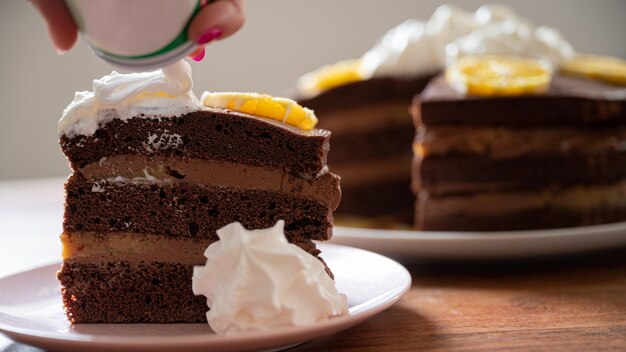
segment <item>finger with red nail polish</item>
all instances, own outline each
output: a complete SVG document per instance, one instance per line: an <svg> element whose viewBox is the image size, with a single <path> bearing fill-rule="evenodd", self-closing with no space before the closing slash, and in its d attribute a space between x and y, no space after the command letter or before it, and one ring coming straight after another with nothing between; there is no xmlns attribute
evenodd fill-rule
<svg viewBox="0 0 626 352"><path fill-rule="evenodd" d="M200 50L193 53L195 55L191 57L193 58L192 59L197 62L201 61L204 58L205 54L205 48L201 48Z"/></svg>
<svg viewBox="0 0 626 352"><path fill-rule="evenodd" d="M221 0L212 2L201 8L199 12L192 21L188 29L188 38L196 43L203 45L218 39L224 39L238 31L243 25L245 17L244 8L245 3L244 0Z"/></svg>
<svg viewBox="0 0 626 352"><path fill-rule="evenodd" d="M214 40L220 38L223 33L223 30L219 28L211 28L202 34L196 41L197 44L205 45Z"/></svg>

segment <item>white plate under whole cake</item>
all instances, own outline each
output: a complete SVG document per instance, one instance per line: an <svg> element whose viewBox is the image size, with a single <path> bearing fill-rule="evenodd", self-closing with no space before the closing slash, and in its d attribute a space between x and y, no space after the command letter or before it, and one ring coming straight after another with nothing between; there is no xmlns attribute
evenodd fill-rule
<svg viewBox="0 0 626 352"><path fill-rule="evenodd" d="M517 231L479 232L455 232L376 229L335 226L332 243L348 245L377 252L403 261L428 260L502 259L526 258L541 256L571 254L626 246L626 222L590 226L556 229Z"/></svg>

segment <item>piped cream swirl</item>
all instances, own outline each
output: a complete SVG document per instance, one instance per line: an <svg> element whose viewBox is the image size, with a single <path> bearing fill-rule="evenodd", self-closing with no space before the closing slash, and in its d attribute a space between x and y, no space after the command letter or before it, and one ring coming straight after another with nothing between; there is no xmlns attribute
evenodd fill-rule
<svg viewBox="0 0 626 352"><path fill-rule="evenodd" d="M273 228L247 231L240 223L232 223L216 231L220 240L210 245L205 252L207 259L206 265L194 267L192 282L193 292L197 295L205 295L210 309L207 313L208 323L217 334L231 335L239 332L257 330L267 330L278 327L311 325L334 316L347 313L348 306L345 295L339 294L333 281L326 272L322 262L297 246L288 242L284 234L284 221L280 220Z"/></svg>

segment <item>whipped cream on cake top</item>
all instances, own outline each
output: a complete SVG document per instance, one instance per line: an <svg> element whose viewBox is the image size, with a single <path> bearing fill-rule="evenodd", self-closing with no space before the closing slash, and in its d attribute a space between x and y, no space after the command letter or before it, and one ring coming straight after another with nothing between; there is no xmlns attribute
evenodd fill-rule
<svg viewBox="0 0 626 352"><path fill-rule="evenodd" d="M459 38L446 46L447 63L454 62L460 57L472 55L506 55L535 58L544 60L558 67L565 61L574 56L575 52L573 48L558 31L552 28L543 26L535 28L528 23L512 21L506 21L478 29L465 36Z"/></svg>
<svg viewBox="0 0 626 352"><path fill-rule="evenodd" d="M232 223L216 231L220 240L210 245L204 253L207 260L206 266L196 266L193 271L192 286L194 294L206 296L208 308L207 319L210 326L216 333L223 335L231 335L239 332L257 330L267 330L276 327L310 325L348 312L348 305L345 295L338 293L334 282L325 271L325 267L320 260L295 245L288 242L284 234L284 221L280 220L272 228L257 230L247 230L238 222Z"/></svg>
<svg viewBox="0 0 626 352"><path fill-rule="evenodd" d="M573 56L575 52L571 44L555 29L543 26L537 26L517 14L511 8L501 5L483 5L474 14L449 5L443 5L437 9L427 21L423 21L411 19L388 31L361 59L361 72L365 78L387 76L413 76L432 74L442 70L446 64L460 56L481 54L498 55L516 55L547 60L557 66L564 60Z"/></svg>
<svg viewBox="0 0 626 352"><path fill-rule="evenodd" d="M93 91L86 91L76 92L73 100L64 111L58 125L60 136L65 135L71 138L77 135L92 136L99 126L115 118L127 120L133 117L158 118L165 116L179 116L203 107L192 90L193 84L190 65L183 60L172 65L155 71L123 74L114 71L109 75L93 81Z"/></svg>

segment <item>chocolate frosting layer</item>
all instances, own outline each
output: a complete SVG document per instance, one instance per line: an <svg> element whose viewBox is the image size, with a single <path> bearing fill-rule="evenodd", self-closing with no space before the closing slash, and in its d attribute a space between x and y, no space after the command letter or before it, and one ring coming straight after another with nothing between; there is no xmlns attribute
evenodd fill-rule
<svg viewBox="0 0 626 352"><path fill-rule="evenodd" d="M596 80L574 77L555 75L547 92L540 95L527 95L511 97L486 97L465 95L453 89L441 74L426 87L421 95L415 97L412 108L415 126L425 125L429 127L434 125L455 123L462 124L476 124L493 123L518 126L572 124L601 124L626 122L626 88L605 84Z"/></svg>
<svg viewBox="0 0 626 352"><path fill-rule="evenodd" d="M310 98L295 97L301 104L315 110L321 120L325 112L354 107L368 105L375 102L394 101L405 101L408 106L412 97L416 94L420 93L434 75L421 76L404 78L388 77L382 77L372 78L367 80L354 82L330 89Z"/></svg>
<svg viewBox="0 0 626 352"><path fill-rule="evenodd" d="M280 169L249 165L217 160L183 159L172 157L154 156L147 158L143 156L130 154L104 158L99 162L89 164L79 171L91 181L120 178L132 181L141 182L166 181L175 182L196 183L214 186L229 187L245 190L250 189L279 192L301 197L311 198L325 204L332 210L336 209L341 199L340 182L340 177L330 172L325 168L313 178L307 179L296 177Z"/></svg>

